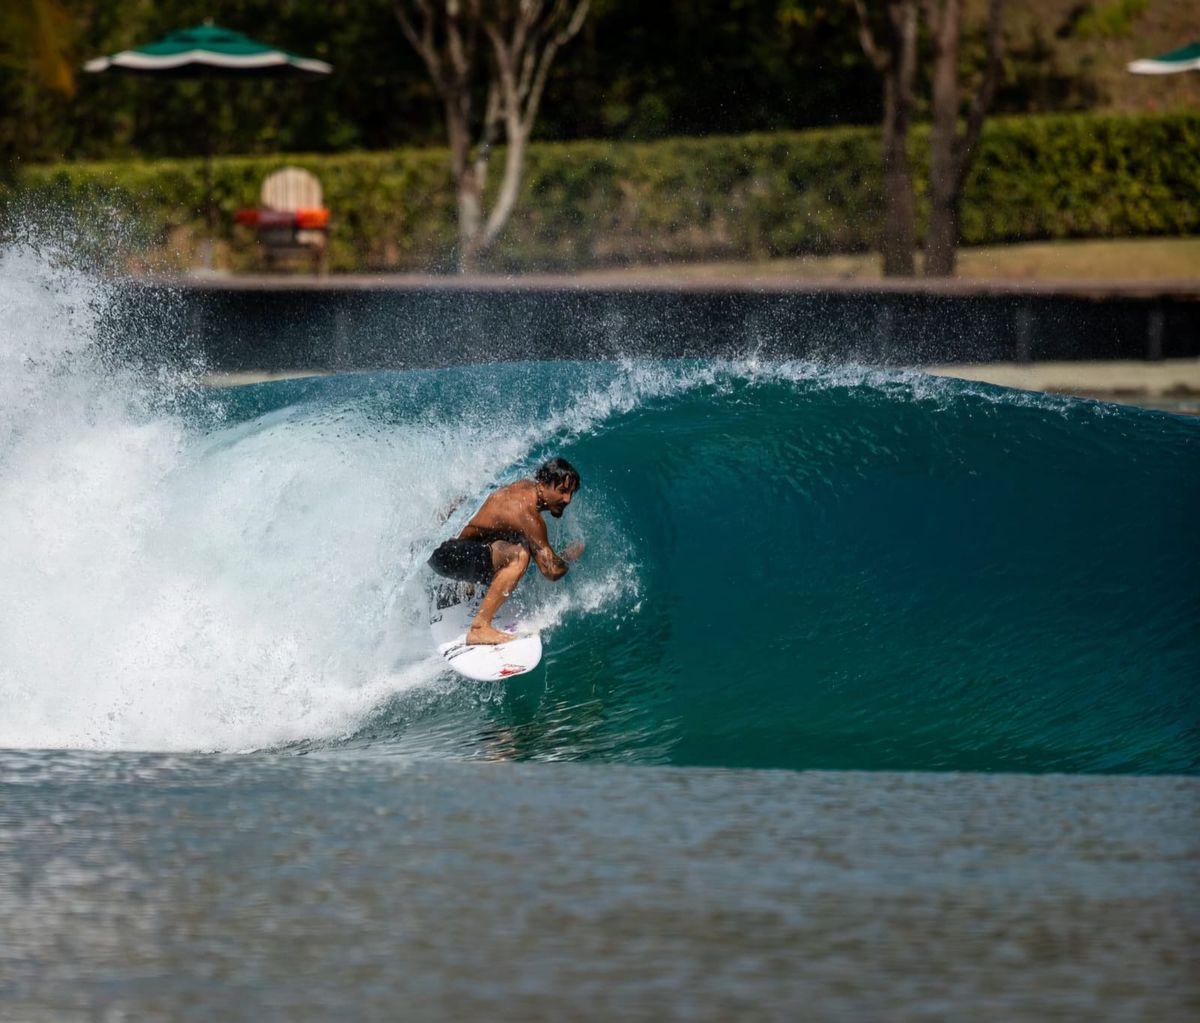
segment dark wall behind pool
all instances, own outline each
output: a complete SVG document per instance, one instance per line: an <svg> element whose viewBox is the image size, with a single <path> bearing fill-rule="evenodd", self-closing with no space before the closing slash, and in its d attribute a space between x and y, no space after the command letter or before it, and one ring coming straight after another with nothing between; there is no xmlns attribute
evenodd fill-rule
<svg viewBox="0 0 1200 1023"><path fill-rule="evenodd" d="M1004 290L963 282L905 287L700 286L626 287L550 283L445 281L421 285L392 286L365 278L354 284L328 281L306 289L286 280L257 280L171 288L138 284L124 285L111 313L114 339L156 361L200 354L211 370L355 370L437 366L497 360L589 359L628 356L751 356L893 365L941 362L1200 357L1200 288Z"/></svg>

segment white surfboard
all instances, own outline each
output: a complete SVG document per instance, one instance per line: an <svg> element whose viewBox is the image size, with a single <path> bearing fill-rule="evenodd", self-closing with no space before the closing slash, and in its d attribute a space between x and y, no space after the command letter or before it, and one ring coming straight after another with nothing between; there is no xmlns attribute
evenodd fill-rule
<svg viewBox="0 0 1200 1023"><path fill-rule="evenodd" d="M461 595L458 586L442 584L435 589L431 609L430 628L433 641L440 655L453 670L467 678L478 681L497 681L527 673L538 665L542 656L542 644L540 634L525 627L508 607L503 607L492 624L500 630L520 635L518 639L498 645L466 645L466 633L477 612L484 588L479 586L475 595L468 598Z"/></svg>

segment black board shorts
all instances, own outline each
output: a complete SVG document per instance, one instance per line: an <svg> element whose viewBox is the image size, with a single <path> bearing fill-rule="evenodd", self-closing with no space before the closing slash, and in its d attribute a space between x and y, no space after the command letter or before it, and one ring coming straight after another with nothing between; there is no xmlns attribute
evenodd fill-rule
<svg viewBox="0 0 1200 1023"><path fill-rule="evenodd" d="M451 539L442 543L434 552L427 563L439 575L460 581L489 584L494 576L491 547L491 542L474 539Z"/></svg>

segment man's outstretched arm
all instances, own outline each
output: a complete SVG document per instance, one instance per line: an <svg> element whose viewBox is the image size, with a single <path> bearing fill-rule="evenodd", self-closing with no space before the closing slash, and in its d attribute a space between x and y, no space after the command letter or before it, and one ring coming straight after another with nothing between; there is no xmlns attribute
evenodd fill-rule
<svg viewBox="0 0 1200 1023"><path fill-rule="evenodd" d="M533 547L534 558L540 572L549 580L556 581L566 574L569 567L566 561L558 556L547 543Z"/></svg>
<svg viewBox="0 0 1200 1023"><path fill-rule="evenodd" d="M561 556L555 552L548 542L548 536L545 524L540 516L535 516L530 523L526 534L534 560L543 576L552 581L556 581L566 574L571 563L578 559L584 548L583 542L576 541L565 548Z"/></svg>

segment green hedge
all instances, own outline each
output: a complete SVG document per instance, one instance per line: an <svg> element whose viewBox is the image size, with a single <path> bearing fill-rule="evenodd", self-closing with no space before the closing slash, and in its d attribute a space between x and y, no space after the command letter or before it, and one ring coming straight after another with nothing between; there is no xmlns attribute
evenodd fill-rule
<svg viewBox="0 0 1200 1023"><path fill-rule="evenodd" d="M961 226L963 240L969 244L1042 239L1177 235L1200 232L1200 113L1150 117L1128 117L1075 115L996 119L984 132L978 157L966 191Z"/></svg>
<svg viewBox="0 0 1200 1023"><path fill-rule="evenodd" d="M840 129L639 143L540 144L531 147L523 200L491 259L492 269L561 269L669 260L734 259L871 250L877 245L881 208L878 130L870 128ZM1139 117L1080 115L991 119L963 201L962 236L968 245L1041 239L1200 233L1200 113ZM333 271L447 269L453 265L454 208L444 151L402 150L384 153L218 159L214 167L215 197L221 211L221 261L235 267L249 267L255 260L253 236L231 222L234 210L254 204L263 177L285 163L306 167L319 175L333 216L330 262ZM137 245L151 256L176 253L185 261L202 231L203 172L199 160L27 166L17 171L12 189L34 203L113 212L136 225ZM923 195L927 130L917 129L911 142Z"/></svg>

